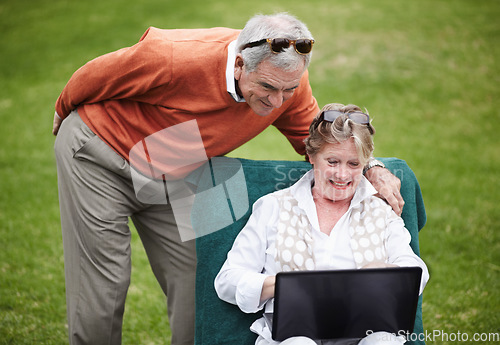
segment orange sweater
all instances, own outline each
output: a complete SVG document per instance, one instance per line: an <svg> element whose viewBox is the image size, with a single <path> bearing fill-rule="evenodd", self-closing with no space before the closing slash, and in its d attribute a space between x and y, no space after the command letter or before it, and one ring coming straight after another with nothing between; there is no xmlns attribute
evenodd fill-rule
<svg viewBox="0 0 500 345"><path fill-rule="evenodd" d="M317 103L313 96L306 71L292 98L285 102L282 107L263 117L255 114L247 104L236 102L227 91L225 75L229 43L237 38L238 30L223 28L167 30L149 28L137 44L99 57L89 62L75 72L63 90L56 103L56 111L63 118L76 108L82 119L96 134L119 154L128 160L131 148L146 137L168 127L196 119L207 156L212 157L226 154L256 136L271 124L276 126L288 139L298 153L304 154L303 140L308 134L308 126L319 110Z"/></svg>

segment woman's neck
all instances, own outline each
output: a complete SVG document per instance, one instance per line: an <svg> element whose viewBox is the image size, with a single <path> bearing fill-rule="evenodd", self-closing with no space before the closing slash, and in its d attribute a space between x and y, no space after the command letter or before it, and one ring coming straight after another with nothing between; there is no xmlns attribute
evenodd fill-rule
<svg viewBox="0 0 500 345"><path fill-rule="evenodd" d="M315 192L313 187L313 198L316 208L320 230L322 232L329 235L340 218L346 213L349 208L350 203L353 198L338 201L332 200L327 199L322 196L318 195Z"/></svg>

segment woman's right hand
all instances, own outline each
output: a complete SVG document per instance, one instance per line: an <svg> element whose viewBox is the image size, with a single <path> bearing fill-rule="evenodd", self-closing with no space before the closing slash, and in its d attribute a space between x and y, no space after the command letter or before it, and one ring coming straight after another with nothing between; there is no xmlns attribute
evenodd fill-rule
<svg viewBox="0 0 500 345"><path fill-rule="evenodd" d="M276 277L274 276L267 276L269 277L265 278L264 283L262 288L261 297L260 299L261 303L269 299L274 297L275 287Z"/></svg>

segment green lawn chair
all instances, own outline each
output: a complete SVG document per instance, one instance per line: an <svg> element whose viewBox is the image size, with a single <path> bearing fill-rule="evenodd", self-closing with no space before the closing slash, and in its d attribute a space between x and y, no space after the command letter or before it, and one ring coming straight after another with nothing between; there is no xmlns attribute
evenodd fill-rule
<svg viewBox="0 0 500 345"><path fill-rule="evenodd" d="M220 300L216 294L214 287L214 280L224 262L236 236L246 223L251 212L251 207L256 200L262 196L278 189L286 188L295 182L307 171L312 168L308 162L288 161L262 161L239 159L243 170L247 186L249 207L248 212L234 223L220 230L198 238L196 244L198 261L196 283L196 320L195 345L253 345L257 336L249 330L250 325L257 319L261 317L262 313L246 314L240 311L238 307ZM425 224L426 220L426 214L419 184L414 174L405 161L395 158L377 158L382 161L391 172L400 178L402 182L401 193L405 202L402 216L412 237L411 246L415 253L419 255L419 241L418 234ZM422 311L422 296L420 296L417 311L414 332L410 338L415 340L407 343L416 345L424 344L423 336Z"/></svg>

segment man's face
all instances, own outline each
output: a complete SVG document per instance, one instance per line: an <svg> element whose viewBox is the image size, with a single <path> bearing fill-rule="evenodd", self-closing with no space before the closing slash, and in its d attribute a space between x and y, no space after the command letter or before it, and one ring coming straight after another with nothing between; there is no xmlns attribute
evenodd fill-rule
<svg viewBox="0 0 500 345"><path fill-rule="evenodd" d="M241 55L238 55L235 63L235 76L240 94L255 113L261 116L266 116L270 114L274 108L280 108L285 101L292 97L295 90L299 85L304 69L289 71L285 71L276 67L267 60L262 61L254 72L247 73Z"/></svg>

